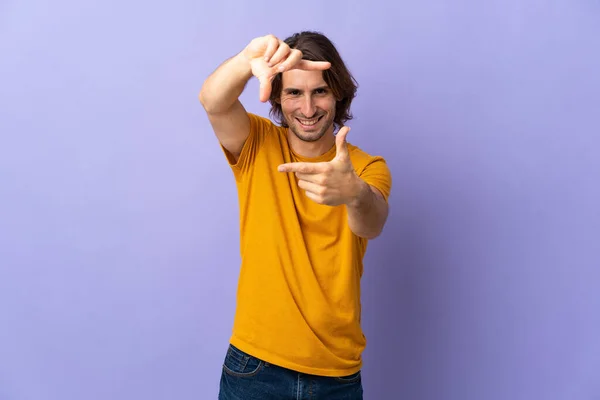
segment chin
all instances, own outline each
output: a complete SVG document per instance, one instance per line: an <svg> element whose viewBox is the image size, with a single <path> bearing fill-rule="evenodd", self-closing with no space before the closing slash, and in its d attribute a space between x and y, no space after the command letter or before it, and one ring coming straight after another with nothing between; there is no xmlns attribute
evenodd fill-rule
<svg viewBox="0 0 600 400"><path fill-rule="evenodd" d="M307 142L315 142L321 139L325 134L328 128L323 128L318 131L307 132L295 126L291 126L291 130L295 135L297 137L301 140Z"/></svg>
<svg viewBox="0 0 600 400"><path fill-rule="evenodd" d="M323 136L325 132L323 131L306 132L296 126L292 126L290 127L295 136L299 138L301 140L307 142L314 142L319 140Z"/></svg>
<svg viewBox="0 0 600 400"><path fill-rule="evenodd" d="M332 125L332 121L327 121L322 127L312 130L307 131L298 123L294 120L290 124L288 119L288 125L293 133L297 137L301 140L307 142L315 142L321 139L329 129ZM321 120L318 124L324 123Z"/></svg>

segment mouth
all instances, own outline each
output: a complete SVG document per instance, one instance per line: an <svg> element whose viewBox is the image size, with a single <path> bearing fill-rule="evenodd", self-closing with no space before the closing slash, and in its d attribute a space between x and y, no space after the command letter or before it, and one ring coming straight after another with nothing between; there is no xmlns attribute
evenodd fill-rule
<svg viewBox="0 0 600 400"><path fill-rule="evenodd" d="M323 115L320 116L315 118L309 119L305 119L297 118L296 116L296 121L301 125L303 129L310 129L314 127L323 117Z"/></svg>

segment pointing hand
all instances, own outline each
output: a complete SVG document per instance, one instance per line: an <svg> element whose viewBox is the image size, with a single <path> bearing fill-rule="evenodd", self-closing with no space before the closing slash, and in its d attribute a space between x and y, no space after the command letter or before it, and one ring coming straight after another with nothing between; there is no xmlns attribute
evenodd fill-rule
<svg viewBox="0 0 600 400"><path fill-rule="evenodd" d="M355 172L350 157L347 146L346 137L351 128L344 126L338 133L336 137L336 155L333 160L326 162L299 162L283 164L278 167L278 172L294 172L298 180L298 186L305 190L306 195L314 201L320 204L335 206L342 204L351 204L357 197L361 189L361 180Z"/></svg>

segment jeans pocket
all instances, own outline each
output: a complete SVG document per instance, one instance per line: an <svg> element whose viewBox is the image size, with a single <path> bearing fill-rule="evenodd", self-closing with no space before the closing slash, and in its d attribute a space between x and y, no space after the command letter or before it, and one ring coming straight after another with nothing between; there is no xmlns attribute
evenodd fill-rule
<svg viewBox="0 0 600 400"><path fill-rule="evenodd" d="M360 381L361 379L361 371L359 371L355 373L347 376L335 377L335 380L342 383L355 383Z"/></svg>
<svg viewBox="0 0 600 400"><path fill-rule="evenodd" d="M238 377L251 377L259 373L264 365L263 361L244 352L238 349L234 346L230 344L225 358L223 366L224 371L230 375Z"/></svg>

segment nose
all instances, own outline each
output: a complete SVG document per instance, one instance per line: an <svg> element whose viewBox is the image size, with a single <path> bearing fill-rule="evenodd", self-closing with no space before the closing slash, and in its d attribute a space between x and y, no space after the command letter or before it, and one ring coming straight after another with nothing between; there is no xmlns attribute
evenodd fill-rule
<svg viewBox="0 0 600 400"><path fill-rule="evenodd" d="M309 118L313 117L316 111L316 107L314 102L312 96L305 96L305 97L302 104L301 109L302 114L306 117Z"/></svg>

